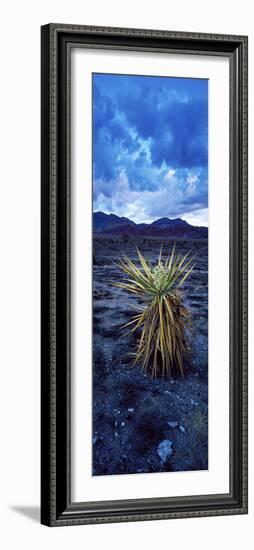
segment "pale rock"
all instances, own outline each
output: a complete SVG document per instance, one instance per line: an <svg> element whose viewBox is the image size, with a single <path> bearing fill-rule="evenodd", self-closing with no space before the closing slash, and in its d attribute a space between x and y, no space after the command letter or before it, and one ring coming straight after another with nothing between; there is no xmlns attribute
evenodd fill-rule
<svg viewBox="0 0 254 550"><path fill-rule="evenodd" d="M158 445L157 450L157 452L163 463L171 456L173 451L172 448L172 441L168 440L164 440Z"/></svg>

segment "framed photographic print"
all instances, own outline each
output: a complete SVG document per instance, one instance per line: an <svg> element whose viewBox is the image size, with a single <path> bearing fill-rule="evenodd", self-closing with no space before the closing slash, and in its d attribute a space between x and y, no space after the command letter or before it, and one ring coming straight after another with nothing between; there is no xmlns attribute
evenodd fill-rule
<svg viewBox="0 0 254 550"><path fill-rule="evenodd" d="M50 526L176 518L247 513L247 37L178 32L50 24L42 27L42 304L42 399L41 522Z"/></svg>

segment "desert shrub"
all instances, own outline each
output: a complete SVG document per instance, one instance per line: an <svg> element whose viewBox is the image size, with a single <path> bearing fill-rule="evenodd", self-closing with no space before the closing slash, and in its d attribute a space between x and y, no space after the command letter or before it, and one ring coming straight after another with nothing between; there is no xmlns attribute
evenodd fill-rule
<svg viewBox="0 0 254 550"><path fill-rule="evenodd" d="M138 344L134 355L133 364L142 363L142 368L151 372L152 377L156 377L159 373L170 377L176 372L184 375L184 361L188 353L187 332L191 327L191 315L183 303L183 294L181 287L194 268L193 260L188 258L189 252L182 257L175 254L175 246L168 258L163 263L161 250L156 264L153 268L137 248L139 265L137 265L125 255L119 262L118 266L127 276L126 280L113 284L137 296L143 300L143 305L139 308L139 312L124 326L129 328L131 333L139 332Z"/></svg>
<svg viewBox="0 0 254 550"><path fill-rule="evenodd" d="M178 432L175 444L175 449L174 462L176 469L185 470L203 470L208 468L208 413L207 409L203 409L193 412L189 412L188 416L183 421L186 431L186 433Z"/></svg>

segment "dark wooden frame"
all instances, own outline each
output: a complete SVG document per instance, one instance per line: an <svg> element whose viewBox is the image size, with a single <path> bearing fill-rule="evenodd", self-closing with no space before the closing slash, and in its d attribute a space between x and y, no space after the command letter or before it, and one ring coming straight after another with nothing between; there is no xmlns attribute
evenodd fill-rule
<svg viewBox="0 0 254 550"><path fill-rule="evenodd" d="M42 191L42 327L41 420L42 447L41 464L41 520L44 525L54 526L109 522L116 522L247 513L247 265L247 53L248 39L244 36L235 36L178 32L52 24L42 27L42 160L41 169ZM70 50L74 46L126 50L181 53L228 57L230 65L230 311L230 489L228 494L98 502L71 503L70 494L71 457L70 452L70 375L71 371L70 356L70 133Z"/></svg>

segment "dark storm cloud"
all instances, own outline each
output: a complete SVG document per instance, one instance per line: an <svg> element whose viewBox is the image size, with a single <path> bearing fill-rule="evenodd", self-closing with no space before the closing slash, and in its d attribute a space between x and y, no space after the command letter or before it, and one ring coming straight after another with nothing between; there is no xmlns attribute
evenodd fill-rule
<svg viewBox="0 0 254 550"><path fill-rule="evenodd" d="M208 84L206 80L112 75L93 75L93 165L94 209L109 211L116 207L128 216L132 210L131 203L142 206L143 216L158 216L158 205L161 199L165 200L167 213L162 215L179 214L195 210L207 208L208 92ZM121 190L126 204L120 205Z"/></svg>

